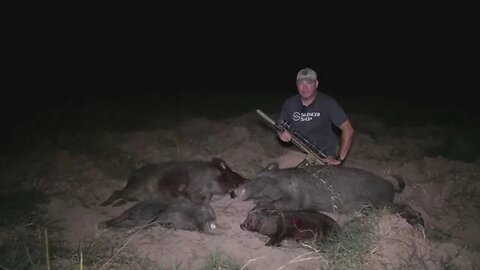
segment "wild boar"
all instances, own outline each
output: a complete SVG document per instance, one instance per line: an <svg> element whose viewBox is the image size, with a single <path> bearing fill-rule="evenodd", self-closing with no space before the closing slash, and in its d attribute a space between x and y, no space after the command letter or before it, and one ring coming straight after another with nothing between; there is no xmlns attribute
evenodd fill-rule
<svg viewBox="0 0 480 270"><path fill-rule="evenodd" d="M366 205L377 207L387 206L394 212L398 212L412 224L417 223L424 224L421 214L414 211L410 206L393 203L395 193L403 191L405 184L401 178L397 177L399 188L395 189L394 185L387 180L371 172L353 167L339 166L318 165L305 168L293 168L279 169L272 165L270 169L259 172L250 182L246 184L240 196L240 200L255 200L259 208L266 204L280 210L308 209L329 212L345 213L359 210Z"/></svg>
<svg viewBox="0 0 480 270"><path fill-rule="evenodd" d="M118 216L106 221L101 222L98 226L100 228L116 227L125 228L130 228L140 226L150 227L156 225L162 226L168 228L203 232L208 233L212 232L216 227L216 216L212 207L207 204L197 204L187 199L179 198L167 202L152 199L140 202L129 208Z"/></svg>
<svg viewBox="0 0 480 270"><path fill-rule="evenodd" d="M280 210L268 208L257 208L250 211L246 219L239 227L243 230L252 231L269 236L269 240L264 244L267 246L279 246L284 239L292 239L299 241L311 240L315 242L324 240L328 234L332 234L341 231L340 227L334 219L317 211L311 210Z"/></svg>
<svg viewBox="0 0 480 270"><path fill-rule="evenodd" d="M232 198L236 197L235 190L248 180L230 168L225 161L219 158L212 158L212 161L172 161L147 165L136 170L131 174L126 185L123 189L116 191L100 205L105 206L115 203L112 206L118 206L123 204L128 201L140 201L154 198L168 200L181 197L187 198L195 202L209 203L213 195L221 195L229 193ZM120 198L121 202L113 203Z"/></svg>

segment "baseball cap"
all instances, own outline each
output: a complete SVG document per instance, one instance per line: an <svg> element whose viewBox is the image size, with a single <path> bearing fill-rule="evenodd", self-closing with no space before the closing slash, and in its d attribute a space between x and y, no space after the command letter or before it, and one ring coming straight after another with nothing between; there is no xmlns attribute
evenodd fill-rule
<svg viewBox="0 0 480 270"><path fill-rule="evenodd" d="M297 74L297 81L305 80L312 81L316 81L317 79L317 75L315 71L313 69L309 68L303 68L305 69L301 69Z"/></svg>

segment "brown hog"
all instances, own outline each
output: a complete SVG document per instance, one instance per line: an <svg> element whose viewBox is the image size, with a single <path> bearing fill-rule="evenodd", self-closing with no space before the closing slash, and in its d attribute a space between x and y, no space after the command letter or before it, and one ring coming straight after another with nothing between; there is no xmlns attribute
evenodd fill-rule
<svg viewBox="0 0 480 270"><path fill-rule="evenodd" d="M155 198L167 201L179 197L187 198L194 202L203 203L209 203L213 195L221 195L229 193L232 198L236 197L235 190L241 185L245 183L247 179L231 169L223 159L213 157L211 161L172 161L147 165L134 171L129 178L127 184L123 189L116 191L100 205L105 206L115 203L112 206L118 206L130 201L141 201ZM121 199L121 201L114 203L114 201Z"/></svg>
<svg viewBox="0 0 480 270"><path fill-rule="evenodd" d="M123 228L130 228L140 226L152 226L157 225L173 229L178 229L211 233L216 227L215 223L216 217L215 213L211 206L204 204L197 204L186 199L175 199L167 203L156 200L147 200L138 203L126 210L118 216L106 221L101 222L97 227L102 228L116 227Z"/></svg>
<svg viewBox="0 0 480 270"><path fill-rule="evenodd" d="M311 210L281 210L265 208L254 208L249 213L246 219L240 226L241 230L253 231L270 237L265 246L279 246L283 240L289 238L298 241L308 240L319 241L323 240L327 234L333 233L339 231L340 227L334 219L317 211Z"/></svg>

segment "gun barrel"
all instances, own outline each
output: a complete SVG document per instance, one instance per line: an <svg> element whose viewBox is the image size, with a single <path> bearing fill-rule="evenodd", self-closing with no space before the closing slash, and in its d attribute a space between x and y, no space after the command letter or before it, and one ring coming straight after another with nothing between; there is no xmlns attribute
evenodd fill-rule
<svg viewBox="0 0 480 270"><path fill-rule="evenodd" d="M256 112L258 113L258 114L272 125L276 125L276 123L268 116L259 109L258 108Z"/></svg>

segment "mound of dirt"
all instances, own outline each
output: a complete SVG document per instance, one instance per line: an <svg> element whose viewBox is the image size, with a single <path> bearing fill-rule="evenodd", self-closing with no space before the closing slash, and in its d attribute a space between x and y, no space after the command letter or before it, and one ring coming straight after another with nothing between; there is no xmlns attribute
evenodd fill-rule
<svg viewBox="0 0 480 270"><path fill-rule="evenodd" d="M374 244L365 260L375 269L397 269L403 267L410 269L443 269L450 264L465 269L473 269L479 262L480 235L477 228L480 223L479 164L469 164L440 157L426 158L421 145L431 143L430 139L413 138L382 135L388 128L365 116L356 116L358 127L350 156L344 165L365 169L389 179L391 174L401 175L407 181L407 187L397 199L410 205L424 216L426 223L425 228L412 227L398 216L384 213L376 227ZM110 229L100 231L96 224L121 213L132 204L127 204L120 207L102 207L98 205L115 190L122 188L126 182L126 178L120 179L109 177L102 167L88 158L63 152L58 154L55 164L50 168L50 176L55 176L55 194L48 208L48 215L61 229L56 232L56 237L66 240L73 247L78 247L79 243L93 243L103 238L110 239L112 253L109 263L115 262L115 257L127 251L126 246L141 258L146 258L167 269L174 267L181 269L200 269L215 253L245 269L322 269L332 264L313 250L290 241L285 241L282 247L268 247L264 245L266 237L259 234L242 231L239 226L253 206L251 202L225 197L214 197L212 205L217 215L218 227L213 235L187 231L166 229L158 227L135 231ZM231 168L250 178L264 166L289 150L279 144L272 130L259 123L257 115L249 114L222 121L213 121L202 118L189 120L172 129L124 134L126 139L118 148L134 157L136 166L168 160L188 160L193 159L208 160L215 156L223 158ZM350 218L327 212L342 224ZM114 269L128 269L128 266L117 265ZM375 134L367 133L374 130Z"/></svg>

